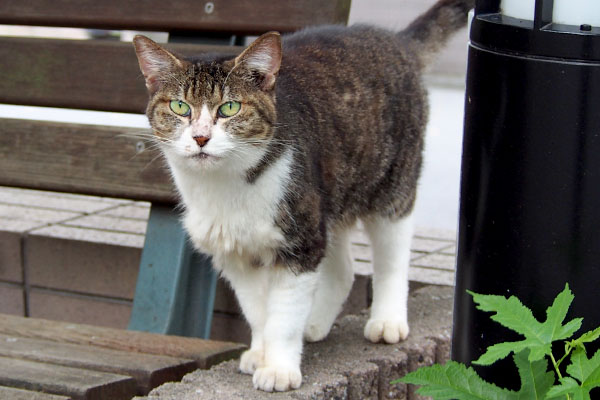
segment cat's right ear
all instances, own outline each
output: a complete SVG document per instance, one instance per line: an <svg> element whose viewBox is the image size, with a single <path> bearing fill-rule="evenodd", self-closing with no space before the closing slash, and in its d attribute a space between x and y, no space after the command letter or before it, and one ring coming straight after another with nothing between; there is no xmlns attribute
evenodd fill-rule
<svg viewBox="0 0 600 400"><path fill-rule="evenodd" d="M175 72L184 68L184 62L174 55L166 50L150 39L141 35L135 35L133 42L141 71L144 76L148 90L152 94L156 92L160 87L164 77L168 76Z"/></svg>

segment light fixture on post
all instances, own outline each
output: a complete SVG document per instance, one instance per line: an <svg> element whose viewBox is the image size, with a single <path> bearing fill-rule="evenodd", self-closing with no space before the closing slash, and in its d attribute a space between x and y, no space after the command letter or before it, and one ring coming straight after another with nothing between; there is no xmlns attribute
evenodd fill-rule
<svg viewBox="0 0 600 400"><path fill-rule="evenodd" d="M491 344L521 339L489 319L489 315L476 310L466 290L506 296L515 295L531 308L539 320L545 320L544 310L568 282L575 295L571 314L585 317L582 332L600 324L600 309L597 305L600 282L600 1L593 0L478 0L471 24L466 96L456 288L452 358L468 364L479 357ZM483 378L513 389L519 381L511 361L506 360L492 367L476 368Z"/></svg>

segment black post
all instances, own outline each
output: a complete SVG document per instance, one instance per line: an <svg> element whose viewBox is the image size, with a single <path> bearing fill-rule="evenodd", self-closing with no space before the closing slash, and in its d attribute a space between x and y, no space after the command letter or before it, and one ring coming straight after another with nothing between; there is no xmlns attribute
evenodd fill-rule
<svg viewBox="0 0 600 400"><path fill-rule="evenodd" d="M600 325L600 308L597 303L600 290L600 27L560 25L552 22L552 1L537 0L535 22L500 15L500 0L480 0L477 6L471 29L466 95L457 271L452 359L468 364L479 357L491 344L520 339L490 319L488 314L476 310L466 289L485 294L515 295L531 308L538 319L545 320L545 309L568 282L576 297L569 315L585 317L582 332ZM511 359L490 367L476 368L484 378L503 386L518 389L518 377Z"/></svg>

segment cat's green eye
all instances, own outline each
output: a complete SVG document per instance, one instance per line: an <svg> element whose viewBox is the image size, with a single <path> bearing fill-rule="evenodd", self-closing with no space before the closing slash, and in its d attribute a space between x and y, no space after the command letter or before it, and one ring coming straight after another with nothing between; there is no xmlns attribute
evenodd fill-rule
<svg viewBox="0 0 600 400"><path fill-rule="evenodd" d="M169 105L171 110L176 114L185 117L190 116L191 112L190 106L186 103L180 100L172 100Z"/></svg>
<svg viewBox="0 0 600 400"><path fill-rule="evenodd" d="M218 110L219 117L226 118L231 117L235 115L240 111L241 107L241 103L236 101L230 101L221 105Z"/></svg>

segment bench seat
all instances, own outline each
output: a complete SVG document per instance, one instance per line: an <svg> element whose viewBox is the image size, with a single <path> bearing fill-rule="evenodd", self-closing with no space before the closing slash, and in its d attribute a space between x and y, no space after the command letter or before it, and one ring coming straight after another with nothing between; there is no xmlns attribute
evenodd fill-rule
<svg viewBox="0 0 600 400"><path fill-rule="evenodd" d="M109 399L113 400L130 399L136 395L145 395L153 388L170 381L179 381L186 374L198 368L206 369L222 361L237 357L245 349L244 345L234 343L132 331L22 317L0 314L0 398L14 398L2 394L15 393L15 389L42 392L74 399Z"/></svg>

